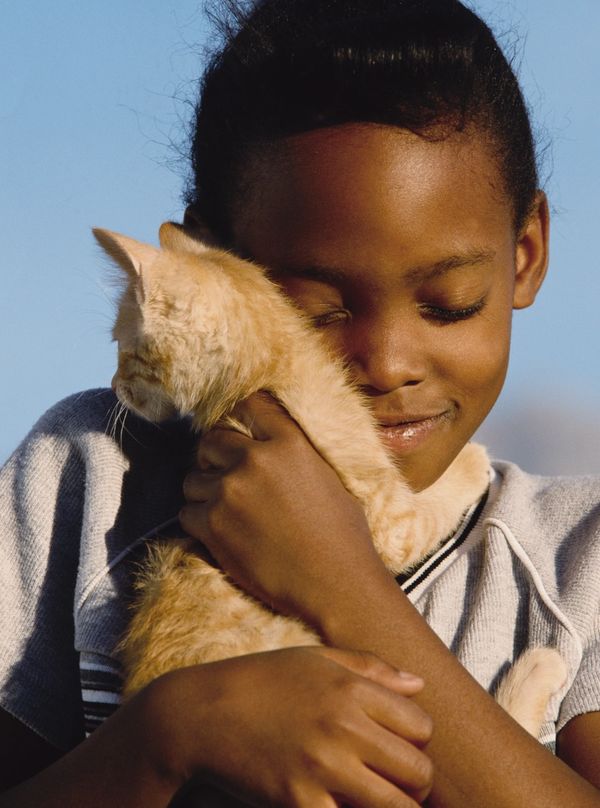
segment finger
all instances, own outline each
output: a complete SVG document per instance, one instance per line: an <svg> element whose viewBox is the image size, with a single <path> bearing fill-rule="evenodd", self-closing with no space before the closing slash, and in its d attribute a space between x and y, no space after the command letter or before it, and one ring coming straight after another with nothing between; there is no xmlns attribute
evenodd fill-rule
<svg viewBox="0 0 600 808"><path fill-rule="evenodd" d="M223 547L211 523L209 512L210 505L202 503L189 503L180 509L178 516L179 522L186 534L192 539L200 542L201 546L198 552L202 553L202 548L211 555L209 562L213 567L215 560L220 567L225 566L226 557L223 552Z"/></svg>
<svg viewBox="0 0 600 808"><path fill-rule="evenodd" d="M221 484L221 474L217 471L211 471L193 470L185 476L183 483L183 491L184 497L187 503L195 502L198 503L205 503L213 500Z"/></svg>
<svg viewBox="0 0 600 808"><path fill-rule="evenodd" d="M315 650L346 668L376 683L403 695L413 695L421 691L424 685L422 678L409 672L402 671L369 652L332 648L320 648Z"/></svg>
<svg viewBox="0 0 600 808"><path fill-rule="evenodd" d="M268 391L259 391L238 404L233 411L234 416L247 426L248 426L257 440L267 440L288 434L290 430L299 430L300 428L281 404Z"/></svg>
<svg viewBox="0 0 600 808"><path fill-rule="evenodd" d="M184 531L193 538L202 542L208 549L212 551L209 542L212 534L208 526L208 521L207 506L202 503L192 503L187 504L180 509L178 516L179 522Z"/></svg>
<svg viewBox="0 0 600 808"><path fill-rule="evenodd" d="M201 437L198 442L196 450L196 461L199 468L203 471L214 469L221 469L230 468L237 463L244 452L252 442L252 439L237 431L220 427L215 427Z"/></svg>
<svg viewBox="0 0 600 808"><path fill-rule="evenodd" d="M370 729L362 751L361 758L364 764L388 781L399 787L413 798L421 800L428 794L431 788L433 779L433 765L427 755L407 740L392 733L377 724L373 724Z"/></svg>
<svg viewBox="0 0 600 808"><path fill-rule="evenodd" d="M332 794L340 804L354 808L418 808L419 803L411 796L370 769L366 766L360 768L350 783L342 785L339 791L335 790Z"/></svg>
<svg viewBox="0 0 600 808"><path fill-rule="evenodd" d="M292 796L294 808L338 808L339 803L331 796L323 791L324 788L305 783L301 787L294 790ZM258 805L263 808L265 801L261 801Z"/></svg>
<svg viewBox="0 0 600 808"><path fill-rule="evenodd" d="M368 716L379 725L400 737L419 747L423 747L430 742L433 731L433 723L431 717L413 700L397 694L384 687L376 686L369 693L363 705L363 709Z"/></svg>

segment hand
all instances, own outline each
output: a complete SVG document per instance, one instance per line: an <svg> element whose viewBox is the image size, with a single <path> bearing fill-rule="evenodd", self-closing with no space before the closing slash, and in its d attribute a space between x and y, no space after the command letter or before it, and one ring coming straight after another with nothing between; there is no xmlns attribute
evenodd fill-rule
<svg viewBox="0 0 600 808"><path fill-rule="evenodd" d="M297 648L246 656L172 672L146 688L152 697L151 721L163 743L162 762L174 760L180 783L190 780L214 786L251 805L303 808L332 808L345 803L360 808L409 808L425 799L432 785L432 766L423 749L431 737L431 719L409 698L422 690L423 681L400 673L372 655L321 648Z"/></svg>
<svg viewBox="0 0 600 808"><path fill-rule="evenodd" d="M232 430L215 428L200 439L197 452L197 467L185 479L184 492L187 502L180 515L182 526L192 536L202 541L223 568L245 589L280 612L297 614L318 629L325 612L335 608L337 593L368 591L369 578L390 578L374 549L367 522L360 504L343 486L335 472L315 450L299 427L273 399L265 394L256 394L247 400L235 414L251 425L254 439Z"/></svg>

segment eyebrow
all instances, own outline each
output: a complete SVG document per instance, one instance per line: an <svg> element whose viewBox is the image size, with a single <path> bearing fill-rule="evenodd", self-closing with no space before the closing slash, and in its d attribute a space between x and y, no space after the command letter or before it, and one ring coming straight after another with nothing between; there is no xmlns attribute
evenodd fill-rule
<svg viewBox="0 0 600 808"><path fill-rule="evenodd" d="M453 270L477 266L491 262L495 257L495 251L475 250L460 254L451 255L433 264L419 267L414 267L407 272L405 277L411 281L420 281L433 279Z"/></svg>
<svg viewBox="0 0 600 808"><path fill-rule="evenodd" d="M422 282L436 278L457 269L479 266L491 262L497 254L493 251L475 250L459 254L451 255L434 263L415 267L408 270L404 277L410 283ZM286 276L318 281L335 286L340 286L348 283L348 275L342 270L316 264L299 268L293 267L280 269L280 273Z"/></svg>
<svg viewBox="0 0 600 808"><path fill-rule="evenodd" d="M284 276L319 281L330 285L339 286L348 282L348 276L343 271L336 269L315 264L309 266L298 268L297 267L280 269L277 273Z"/></svg>

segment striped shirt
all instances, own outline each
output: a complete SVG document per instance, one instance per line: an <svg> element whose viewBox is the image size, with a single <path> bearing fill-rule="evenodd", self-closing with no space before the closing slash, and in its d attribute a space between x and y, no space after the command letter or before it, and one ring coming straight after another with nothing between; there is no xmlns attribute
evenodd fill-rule
<svg viewBox="0 0 600 808"><path fill-rule="evenodd" d="M79 659L79 663L85 734L88 735L116 710L121 700L122 676L119 664L110 658L91 653L82 652Z"/></svg>

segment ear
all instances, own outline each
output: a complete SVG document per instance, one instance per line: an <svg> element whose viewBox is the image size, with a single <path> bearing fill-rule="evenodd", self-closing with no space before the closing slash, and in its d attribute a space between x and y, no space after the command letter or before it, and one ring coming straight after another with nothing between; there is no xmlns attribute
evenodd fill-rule
<svg viewBox="0 0 600 808"><path fill-rule="evenodd" d="M212 248L219 249L227 249L226 245L224 245L206 223L194 204L188 205L184 213L183 226L186 232L193 238L203 243Z"/></svg>
<svg viewBox="0 0 600 808"><path fill-rule="evenodd" d="M160 250L152 245L145 244L128 237L103 229L93 228L92 232L100 245L113 260L120 267L134 280L142 275L142 269L148 269L160 254Z"/></svg>
<svg viewBox="0 0 600 808"><path fill-rule="evenodd" d="M177 252L185 252L195 254L201 254L206 252L212 248L198 239L193 235L189 234L183 226L174 222L165 222L160 226L159 233L159 239L161 246L165 249Z"/></svg>
<svg viewBox="0 0 600 808"><path fill-rule="evenodd" d="M539 192L537 196L532 210L517 239L516 252L516 265L515 282L513 296L513 309L519 309L526 308L532 305L543 282L547 271L549 255L549 213L547 197L543 192Z"/></svg>

